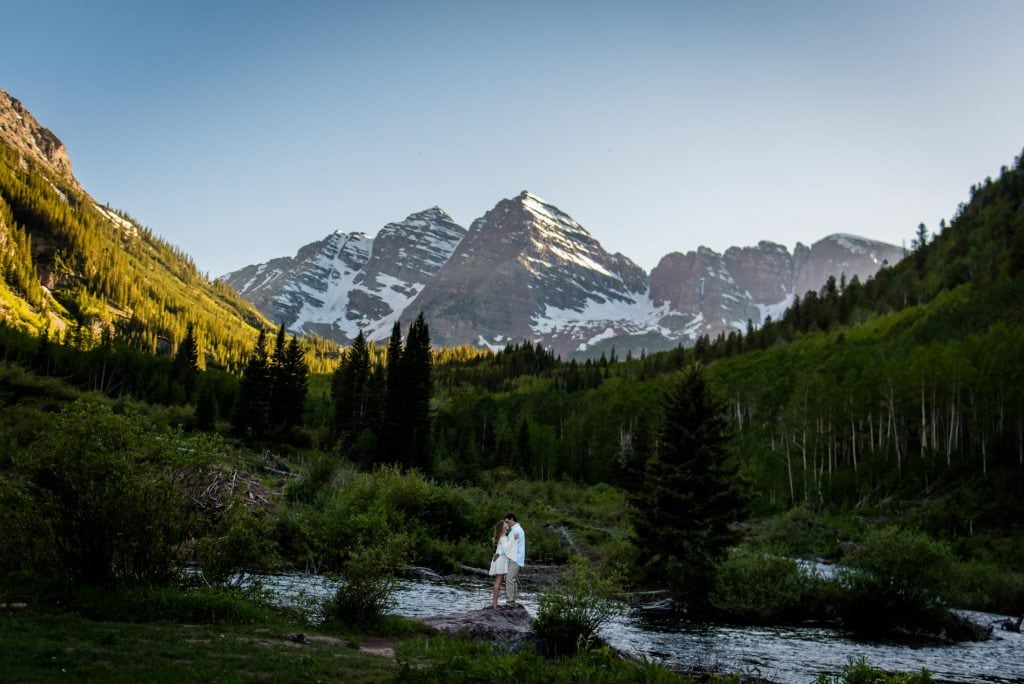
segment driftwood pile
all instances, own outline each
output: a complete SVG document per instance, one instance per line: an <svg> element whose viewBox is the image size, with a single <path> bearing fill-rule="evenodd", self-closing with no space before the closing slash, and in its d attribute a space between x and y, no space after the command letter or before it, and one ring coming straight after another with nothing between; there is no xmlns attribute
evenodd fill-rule
<svg viewBox="0 0 1024 684"><path fill-rule="evenodd" d="M249 513L271 508L280 494L283 482L275 489L266 486L255 476L247 471L218 468L205 470L197 468L179 473L187 494L194 503L199 513L209 520L217 522L232 504L241 503Z"/></svg>

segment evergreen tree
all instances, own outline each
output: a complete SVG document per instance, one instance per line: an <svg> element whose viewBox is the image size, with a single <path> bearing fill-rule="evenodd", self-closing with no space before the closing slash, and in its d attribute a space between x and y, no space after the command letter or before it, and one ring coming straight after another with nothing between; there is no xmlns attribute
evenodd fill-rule
<svg viewBox="0 0 1024 684"><path fill-rule="evenodd" d="M270 369L265 330L261 329L255 347L246 364L232 417L232 427L237 436L257 438L266 436L269 417L269 397L271 384Z"/></svg>
<svg viewBox="0 0 1024 684"><path fill-rule="evenodd" d="M332 435L341 445L343 450L348 450L360 433L371 424L369 395L371 370L369 351L363 332L360 330L351 348L346 352L334 373L331 386L334 414L332 425Z"/></svg>
<svg viewBox="0 0 1024 684"><path fill-rule="evenodd" d="M405 347L401 357L401 365L403 422L401 432L406 436L404 448L400 461L406 466L418 469L427 474L431 469L430 446L430 420L429 405L432 392L432 355L430 347L429 329L421 312L410 327L407 335Z"/></svg>
<svg viewBox="0 0 1024 684"><path fill-rule="evenodd" d="M187 327L185 336L180 343L172 363L172 379L183 389L186 401L191 400L199 373L199 349L193 326L190 322Z"/></svg>
<svg viewBox="0 0 1024 684"><path fill-rule="evenodd" d="M216 427L216 421L218 409L216 400L213 389L208 382L201 382L197 393L195 411L194 415L195 419L195 429L210 432L214 431Z"/></svg>
<svg viewBox="0 0 1024 684"><path fill-rule="evenodd" d="M385 383L382 413L381 452L386 462L395 463L401 462L400 454L403 448L402 429L404 422L404 382L402 376L402 358L403 351L400 322L396 321L393 325L386 354Z"/></svg>
<svg viewBox="0 0 1024 684"><path fill-rule="evenodd" d="M275 365L274 383L271 389L272 395L272 404L279 413L275 414L279 422L278 429L281 435L286 436L302 426L305 402L308 391L308 381L309 369L305 359L305 350L297 338L291 337L280 357L279 365Z"/></svg>
<svg viewBox="0 0 1024 684"><path fill-rule="evenodd" d="M706 607L714 579L714 567L737 537L729 525L744 514L745 505L737 475L727 461L727 414L724 402L712 393L700 368L695 366L668 392L664 400L664 423L659 433L656 455L647 462L642 490L632 500L636 510L635 525L642 557L650 558L648 568L655 578L667 581L674 594L696 610Z"/></svg>

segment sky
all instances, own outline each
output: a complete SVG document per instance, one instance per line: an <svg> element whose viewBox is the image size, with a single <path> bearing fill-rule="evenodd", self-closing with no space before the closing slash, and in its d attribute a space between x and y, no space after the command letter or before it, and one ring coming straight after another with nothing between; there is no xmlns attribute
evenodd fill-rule
<svg viewBox="0 0 1024 684"><path fill-rule="evenodd" d="M768 240L792 247L839 231L908 246L920 222L933 231L967 199L970 186L998 173L1024 150L1024 4L1021 0L607 1L287 1L0 0L4 50L0 62L0 85L65 142L78 180L96 200L123 210L192 256L200 270L214 276L284 255L337 230L375 232L388 223L437 204L466 227L501 200L528 190L573 216L610 252L622 252L649 272L665 254L706 246L718 251Z"/></svg>

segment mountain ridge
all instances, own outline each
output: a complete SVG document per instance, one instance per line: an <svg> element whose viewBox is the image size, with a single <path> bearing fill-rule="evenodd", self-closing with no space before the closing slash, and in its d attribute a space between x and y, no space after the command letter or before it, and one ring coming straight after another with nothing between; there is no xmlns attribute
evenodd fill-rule
<svg viewBox="0 0 1024 684"><path fill-rule="evenodd" d="M649 274L622 253L609 254L591 234L568 213L526 190L502 200L470 225L459 240L448 240L449 253L441 267L427 276L413 294L406 281L390 283L412 295L380 314L363 307L352 309L342 302L340 308L292 317L284 309L260 307L264 313L298 333L314 332L345 345L362 329L370 340L383 341L395 320L408 324L422 310L431 326L432 338L439 346L468 344L495 349L520 340L539 342L564 355L586 354L602 341L615 340L623 350L652 351L694 343L698 337L762 324L769 315L777 318L799 292L822 287L829 276L865 279L903 255L901 248L847 233L834 233L808 246L798 243L791 254L785 246L764 239L755 247L730 247L723 255L703 246L691 251L668 253ZM242 279L256 264L225 275L224 280L256 303ZM416 247L416 239L429 239L429 232L406 236L395 253ZM316 318L350 321L347 326L314 324Z"/></svg>

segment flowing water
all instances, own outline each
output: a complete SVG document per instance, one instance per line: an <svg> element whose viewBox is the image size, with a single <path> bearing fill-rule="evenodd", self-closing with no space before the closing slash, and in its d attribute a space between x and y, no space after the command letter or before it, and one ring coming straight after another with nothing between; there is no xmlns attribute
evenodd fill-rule
<svg viewBox="0 0 1024 684"><path fill-rule="evenodd" d="M634 612L623 613L604 627L600 635L615 647L670 664L716 666L724 671L741 672L784 684L810 684L822 672L838 672L851 659L865 658L870 665L891 671L919 671L926 667L937 681L956 682L1024 683L1024 635L995 629L991 640L947 646L910 646L887 643L868 643L853 641L837 631L821 627L758 627L693 624L677 619L647 618ZM432 580L403 580L395 597L397 601L394 613L409 617L419 617L474 610L490 606L490 582L484 578ZM321 575L265 575L258 578L283 604L304 607L316 614L316 606L334 593L338 583ZM528 588L520 598L530 614L535 616L540 595ZM982 624L996 623L1004 616L963 611L964 615Z"/></svg>

